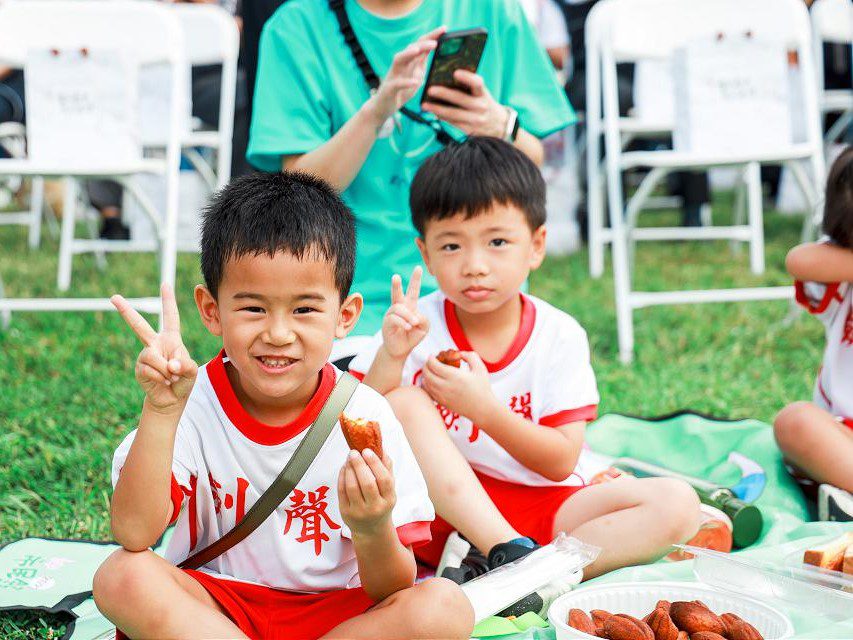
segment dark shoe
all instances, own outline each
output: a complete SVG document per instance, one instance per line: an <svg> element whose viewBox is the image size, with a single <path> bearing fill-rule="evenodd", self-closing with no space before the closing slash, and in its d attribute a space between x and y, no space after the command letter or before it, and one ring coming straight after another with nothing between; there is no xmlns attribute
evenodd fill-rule
<svg viewBox="0 0 853 640"><path fill-rule="evenodd" d="M489 565L485 557L477 548L472 545L458 567L448 566L443 569L441 576L461 585L489 571Z"/></svg>
<svg viewBox="0 0 853 640"><path fill-rule="evenodd" d="M701 205L693 205L684 208L682 222L682 226L687 227L702 227Z"/></svg>
<svg viewBox="0 0 853 640"><path fill-rule="evenodd" d="M850 522L853 521L853 495L839 488L826 484L821 484L818 493L818 519L822 521Z"/></svg>
<svg viewBox="0 0 853 640"><path fill-rule="evenodd" d="M495 569L499 567L519 559L527 555L541 546L529 537L526 537L495 545L489 553L488 560L489 570Z"/></svg>
<svg viewBox="0 0 853 640"><path fill-rule="evenodd" d="M100 233L100 238L108 240L130 240L130 231L128 227L123 224L120 218L103 218Z"/></svg>
<svg viewBox="0 0 853 640"><path fill-rule="evenodd" d="M447 578L458 584L463 584L496 568L525 556L540 546L529 538L519 538L512 541L495 545L489 554L488 559L476 548L472 545L458 567L448 566L441 572L441 577Z"/></svg>

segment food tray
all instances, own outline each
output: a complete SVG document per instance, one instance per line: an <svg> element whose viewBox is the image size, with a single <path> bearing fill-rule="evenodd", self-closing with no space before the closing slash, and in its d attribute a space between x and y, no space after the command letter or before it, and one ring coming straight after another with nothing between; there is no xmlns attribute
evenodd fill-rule
<svg viewBox="0 0 853 640"><path fill-rule="evenodd" d="M652 611L659 600L682 601L701 600L713 611L718 614L730 612L739 616L754 626L766 640L780 640L792 637L794 630L788 617L774 608L751 598L696 583L678 582L650 582L646 583L615 583L583 588L564 594L552 603L548 616L550 622L555 629L557 640L578 639L590 640L596 637L571 628L567 623L569 609L579 608L588 613L593 609L601 609L614 613L625 613L641 619Z"/></svg>

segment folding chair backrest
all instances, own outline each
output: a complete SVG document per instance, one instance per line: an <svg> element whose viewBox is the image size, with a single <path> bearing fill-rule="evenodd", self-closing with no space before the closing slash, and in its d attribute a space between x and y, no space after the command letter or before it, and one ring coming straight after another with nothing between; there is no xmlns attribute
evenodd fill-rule
<svg viewBox="0 0 853 640"><path fill-rule="evenodd" d="M118 49L135 57L139 64L178 61L182 58L182 36L177 21L169 17L168 9L158 3L127 0L6 0L0 4L0 63L12 66L22 67L29 50L43 48L66 49L96 47L106 49Z"/></svg>
<svg viewBox="0 0 853 640"><path fill-rule="evenodd" d="M849 43L853 42L853 3L849 0L816 0L812 6L810 14L814 30L815 40L820 42Z"/></svg>
<svg viewBox="0 0 853 640"><path fill-rule="evenodd" d="M729 35L751 31L757 39L771 39L782 43L789 48L798 50L811 42L811 29L807 10L802 0L706 0L698 3L681 0L604 0L619 6L609 13L608 38L610 48L616 61L630 61L646 58L668 58L676 49L689 42L721 33Z"/></svg>
<svg viewBox="0 0 853 640"><path fill-rule="evenodd" d="M202 65L222 63L228 60L236 60L239 52L239 34L233 17L227 11L216 5L206 4L178 4L171 7L180 21L184 35L186 50L185 54L187 62L192 65Z"/></svg>

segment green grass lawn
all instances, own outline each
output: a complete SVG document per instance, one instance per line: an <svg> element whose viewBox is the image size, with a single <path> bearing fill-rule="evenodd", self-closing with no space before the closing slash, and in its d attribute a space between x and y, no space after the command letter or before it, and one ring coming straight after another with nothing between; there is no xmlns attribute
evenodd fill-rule
<svg viewBox="0 0 853 640"><path fill-rule="evenodd" d="M109 470L113 449L134 425L143 397L133 378L133 365L140 345L116 313L44 313L14 315L11 326L0 338L0 544L29 535L108 540ZM808 398L823 348L823 330L818 322L801 315L791 324L785 322L791 307L784 302L717 304L649 308L636 312L636 360L630 367L618 363L611 270L597 281L588 276L586 250L566 258L550 259L531 277L531 291L575 316L588 332L601 394L601 411L655 416L686 407L723 417L753 417L768 421L788 401ZM759 277L749 274L747 250L733 256L726 242L641 243L637 255L636 285L648 289L742 286L790 284L783 265L785 252L798 241L801 219L766 214L767 273ZM0 270L8 296L55 295L57 242L47 238L39 251L28 251L24 227L0 227ZM73 295L90 297L118 291L126 295L151 295L157 272L151 255L111 255L107 271L99 272L90 256L74 258ZM180 257L177 289L186 345L198 362L214 357L220 346L200 323L191 298L192 286L200 280L196 255ZM63 632L62 619L0 613L0 638L52 638ZM715 203L715 221L730 219L730 195L722 194ZM645 224L674 224L675 213L648 213Z"/></svg>

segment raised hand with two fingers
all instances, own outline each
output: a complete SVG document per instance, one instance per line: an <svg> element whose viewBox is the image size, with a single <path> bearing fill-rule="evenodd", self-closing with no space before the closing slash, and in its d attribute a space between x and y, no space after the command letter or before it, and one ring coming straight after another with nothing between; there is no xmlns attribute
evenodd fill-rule
<svg viewBox="0 0 853 640"><path fill-rule="evenodd" d="M198 367L189 354L183 343L180 331L180 320L174 293L170 285L164 284L160 287L163 312L163 330L158 334L149 324L130 304L126 299L119 295L112 296L111 301L122 317L144 345L137 359L135 370L135 376L152 408L165 412L171 410L182 411L196 378Z"/></svg>
<svg viewBox="0 0 853 640"><path fill-rule="evenodd" d="M413 269L412 275L405 293L403 291L401 276L395 274L392 278L391 305L384 318L382 328L383 344L389 355L398 359L407 357L412 350L423 340L429 329L429 322L425 315L419 310L418 305L422 276L422 268L418 266Z"/></svg>

